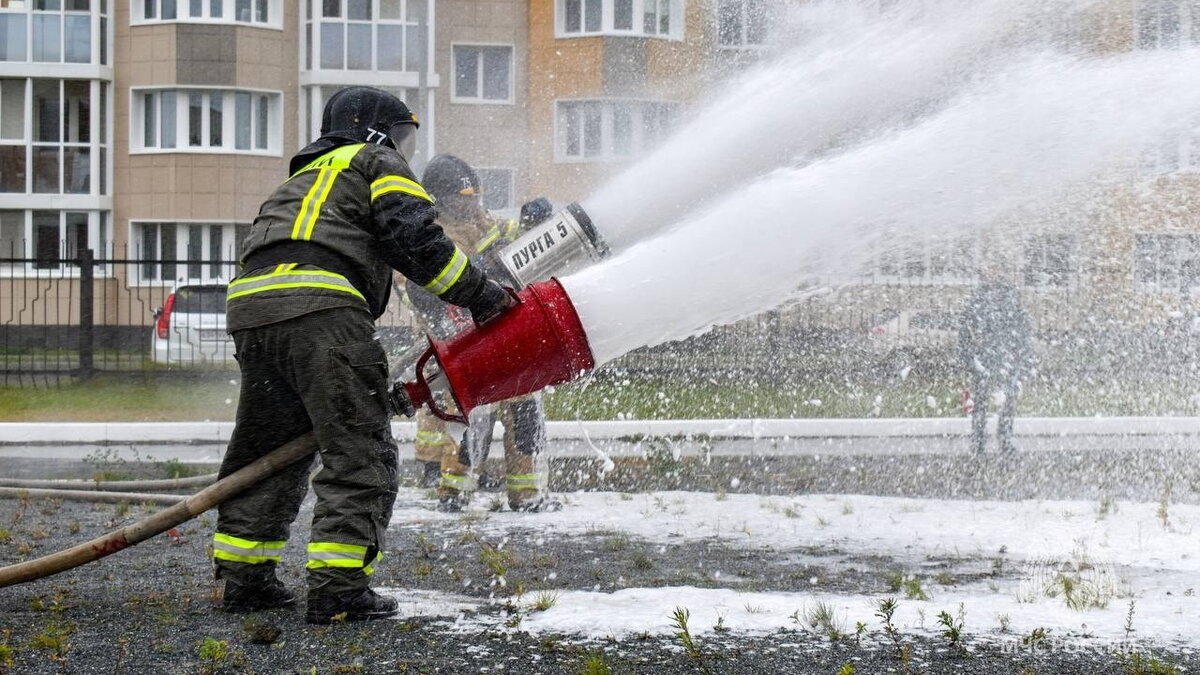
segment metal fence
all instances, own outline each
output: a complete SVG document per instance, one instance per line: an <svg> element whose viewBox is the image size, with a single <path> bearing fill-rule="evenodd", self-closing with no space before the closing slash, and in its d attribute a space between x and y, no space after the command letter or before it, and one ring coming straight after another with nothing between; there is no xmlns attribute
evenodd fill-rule
<svg viewBox="0 0 1200 675"><path fill-rule="evenodd" d="M154 372L189 373L237 370L223 330L201 326L206 345L190 351L175 341L190 339L177 329L157 337L156 315L183 282L165 281L179 277L217 280L232 278L237 262L224 260L101 259L84 250L75 258L0 258L0 381L7 385L50 385L103 372ZM763 377L889 376L911 366L932 374L956 369L957 316L972 286L868 282L807 293L787 307L686 340L634 351L612 364L612 368L686 378L750 372ZM1022 298L1032 319L1040 368L1074 376L1090 373L1131 376L1194 373L1200 351L1200 324L1170 298L1100 297L1080 287L1022 289ZM394 297L390 310L378 321L381 337L392 351L404 350L415 336L411 318Z"/></svg>
<svg viewBox="0 0 1200 675"><path fill-rule="evenodd" d="M200 308L208 314L219 314L220 324L195 326L191 333L179 325L179 308L175 320L160 332L156 323L171 295L182 288L220 288L237 270L236 260L97 259L86 249L73 258L0 258L0 382L6 385L49 386L103 372L151 372L192 373L236 371L232 346L224 333L223 295L218 305ZM395 343L411 340L411 320L403 311L391 311L380 319L381 335ZM182 275L190 281L168 281Z"/></svg>

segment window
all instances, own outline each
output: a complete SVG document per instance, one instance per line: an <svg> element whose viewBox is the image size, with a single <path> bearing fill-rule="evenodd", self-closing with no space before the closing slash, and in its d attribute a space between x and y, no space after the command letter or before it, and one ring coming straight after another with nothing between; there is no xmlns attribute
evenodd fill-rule
<svg viewBox="0 0 1200 675"><path fill-rule="evenodd" d="M133 94L137 131L133 136L141 142L140 150L170 150L267 153L278 154L280 150L281 107L279 94L228 90L172 90L137 90Z"/></svg>
<svg viewBox="0 0 1200 675"><path fill-rule="evenodd" d="M513 85L513 48L509 46L480 46L454 45L453 50L454 69L455 75L453 98L454 102L511 102Z"/></svg>
<svg viewBox="0 0 1200 675"><path fill-rule="evenodd" d="M25 212L18 210L0 210L0 258L22 258L26 256L25 247ZM10 270L18 265L15 263L0 263L0 271Z"/></svg>
<svg viewBox="0 0 1200 675"><path fill-rule="evenodd" d="M643 30L646 35L657 35L668 36L671 32L671 0L642 0L643 6Z"/></svg>
<svg viewBox="0 0 1200 675"><path fill-rule="evenodd" d="M91 249L96 257L101 258L112 255L108 213L100 211L12 210L0 210L0 258L27 258L34 262L0 262L0 273L10 276L38 270L54 270L63 268L64 262L77 258L85 249Z"/></svg>
<svg viewBox="0 0 1200 675"><path fill-rule="evenodd" d="M1142 157L1143 170L1153 175L1183 171L1200 171L1200 118L1196 118L1191 129L1165 137L1156 145L1147 148Z"/></svg>
<svg viewBox="0 0 1200 675"><path fill-rule="evenodd" d="M1069 234L1042 234L1027 238L1024 243L1024 264L1022 272L1024 285L1028 287L1066 287L1072 285L1078 273L1079 258L1076 236Z"/></svg>
<svg viewBox="0 0 1200 675"><path fill-rule="evenodd" d="M556 0L556 23L558 36L572 36L596 34L644 35L678 39L682 37L683 0Z"/></svg>
<svg viewBox="0 0 1200 675"><path fill-rule="evenodd" d="M909 241L883 251L878 258L877 274L882 282L899 281L948 284L972 282L978 266L979 248L977 239L973 237L933 238L919 242Z"/></svg>
<svg viewBox="0 0 1200 675"><path fill-rule="evenodd" d="M1137 0L1136 25L1136 43L1140 49L1175 49L1200 45L1200 3L1196 0Z"/></svg>
<svg viewBox="0 0 1200 675"><path fill-rule="evenodd" d="M767 0L719 0L718 7L717 25L718 45L723 48L736 48L759 47L765 44Z"/></svg>
<svg viewBox="0 0 1200 675"><path fill-rule="evenodd" d="M131 224L130 257L139 261L137 279L142 282L228 282L237 270L237 261L242 252L242 242L249 231L249 223L219 223L135 222Z"/></svg>
<svg viewBox="0 0 1200 675"><path fill-rule="evenodd" d="M1135 289L1146 292L1172 292L1189 291L1200 287L1200 234L1136 234L1133 267Z"/></svg>
<svg viewBox="0 0 1200 675"><path fill-rule="evenodd" d="M481 185L483 207L489 210L498 210L513 206L513 170L505 168L478 168L477 172Z"/></svg>
<svg viewBox="0 0 1200 675"><path fill-rule="evenodd" d="M27 27L28 15L20 13L0 13L0 61L27 61Z"/></svg>
<svg viewBox="0 0 1200 675"><path fill-rule="evenodd" d="M679 104L668 102L621 100L592 100L588 101L561 101L557 103L557 160L562 161L608 161L632 158L651 148L666 137L673 125Z"/></svg>
<svg viewBox="0 0 1200 675"><path fill-rule="evenodd" d="M25 107L27 80L21 79L0 79L0 193L27 193L27 136L25 122Z"/></svg>
<svg viewBox="0 0 1200 675"><path fill-rule="evenodd" d="M132 0L133 5L131 16L135 22L173 22L242 23L282 27L282 0Z"/></svg>
<svg viewBox="0 0 1200 675"><path fill-rule="evenodd" d="M426 0L304 0L306 16L304 31L306 47L305 68L311 70L418 71L426 60L426 33L421 24L426 21Z"/></svg>
<svg viewBox="0 0 1200 675"><path fill-rule="evenodd" d="M0 79L0 192L57 194L107 194L107 133L103 129L107 122L107 83L84 80L19 79ZM102 177L97 184L91 179L95 175ZM26 127L26 106L30 122ZM93 133L93 129L102 129L99 134Z"/></svg>
<svg viewBox="0 0 1200 675"><path fill-rule="evenodd" d="M0 12L0 61L30 61L44 63L92 63L93 21L99 17L101 32L107 31L106 3L94 3L89 0L38 0L33 2L0 4L0 9L27 10L22 12ZM107 63L106 42L101 42L100 63ZM102 41L108 36L101 35Z"/></svg>
<svg viewBox="0 0 1200 675"><path fill-rule="evenodd" d="M77 257L81 251L89 248L88 227L88 212L32 211L33 233L33 247L36 260L34 267L38 269L59 269L61 259L72 259Z"/></svg>

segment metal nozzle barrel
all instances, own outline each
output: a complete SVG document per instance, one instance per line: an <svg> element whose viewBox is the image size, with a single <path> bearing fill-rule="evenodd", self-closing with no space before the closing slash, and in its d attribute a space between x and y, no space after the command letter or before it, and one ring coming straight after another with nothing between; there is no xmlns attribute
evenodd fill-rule
<svg viewBox="0 0 1200 675"><path fill-rule="evenodd" d="M499 261L520 289L538 281L548 279L553 276L565 276L591 263L608 257L610 249L590 218L579 204L573 202L553 216L531 228L498 253Z"/></svg>

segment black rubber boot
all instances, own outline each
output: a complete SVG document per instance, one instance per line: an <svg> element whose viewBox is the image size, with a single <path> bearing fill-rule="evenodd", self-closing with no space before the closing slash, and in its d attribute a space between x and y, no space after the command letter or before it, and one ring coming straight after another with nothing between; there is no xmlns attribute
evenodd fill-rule
<svg viewBox="0 0 1200 675"><path fill-rule="evenodd" d="M255 565L236 575L226 572L221 575L225 580L222 609L231 613L243 613L282 608L294 605L297 599L275 576L273 566ZM265 569L253 569L260 567Z"/></svg>
<svg viewBox="0 0 1200 675"><path fill-rule="evenodd" d="M461 493L451 496L444 496L440 497L435 509L440 512L447 512L454 513L461 512L466 505L470 502L470 495L465 496Z"/></svg>
<svg viewBox="0 0 1200 675"><path fill-rule="evenodd" d="M387 618L399 614L397 599L380 595L371 589L364 589L353 593L337 595L314 594L310 593L307 604L306 621L311 624L329 624L335 621L361 621Z"/></svg>
<svg viewBox="0 0 1200 675"><path fill-rule="evenodd" d="M480 476L478 480L479 489L487 491L495 491L505 486L506 482L505 477L494 477L485 471Z"/></svg>
<svg viewBox="0 0 1200 675"><path fill-rule="evenodd" d="M441 471L440 462L425 462L421 482L421 486L425 488L434 488L438 486L441 476Z"/></svg>

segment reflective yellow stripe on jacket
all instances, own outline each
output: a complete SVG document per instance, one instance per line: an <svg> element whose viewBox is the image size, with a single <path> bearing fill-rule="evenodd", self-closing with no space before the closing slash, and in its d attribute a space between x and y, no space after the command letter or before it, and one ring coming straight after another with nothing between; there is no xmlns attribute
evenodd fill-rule
<svg viewBox="0 0 1200 675"><path fill-rule="evenodd" d="M319 218L321 209L340 173L349 167L351 161L366 144L355 144L339 147L317 158L291 176L289 181L304 173L313 170L319 171L316 179L305 196L293 224L291 238L295 240L311 240L314 229Z"/></svg>
<svg viewBox="0 0 1200 675"><path fill-rule="evenodd" d="M421 198L432 203L433 199L419 183L410 179L396 175L388 175L375 180L371 185L371 201L373 202L382 195L394 192L400 192Z"/></svg>
<svg viewBox="0 0 1200 675"><path fill-rule="evenodd" d="M310 569L331 567L342 568L358 568L368 575L373 573L375 564L382 558L382 553L378 553L371 562L365 560L368 548L367 546L329 542L312 542L308 544L308 561L306 567Z"/></svg>
<svg viewBox="0 0 1200 675"><path fill-rule="evenodd" d="M295 264L280 264L268 274L234 280L229 284L227 300L267 291L297 288L320 288L345 292L365 301L364 297L344 276L331 272L320 270L294 270Z"/></svg>
<svg viewBox="0 0 1200 675"><path fill-rule="evenodd" d="M511 241L515 239L520 233L517 221L513 219L509 219L502 225L498 223L493 225L484 235L476 246L476 253L483 253L499 239L503 237Z"/></svg>
<svg viewBox="0 0 1200 675"><path fill-rule="evenodd" d="M291 238L295 240L311 240L313 232L320 215L320 211L331 190L341 170L324 168L319 171L317 178L304 198L300 209L294 221Z"/></svg>
<svg viewBox="0 0 1200 675"><path fill-rule="evenodd" d="M271 562L280 562L282 555L282 551L285 546L286 541L258 541L248 540L221 533L215 533L213 539L214 559L251 564L257 564Z"/></svg>
<svg viewBox="0 0 1200 675"><path fill-rule="evenodd" d="M464 253L456 247L451 259L438 275L431 281L423 286L424 289L436 295L442 295L454 286L468 266L468 259Z"/></svg>
<svg viewBox="0 0 1200 675"><path fill-rule="evenodd" d="M352 144L337 148L319 157L289 176L289 181L306 172L316 169L330 168L340 171L349 167L351 161L366 144Z"/></svg>

